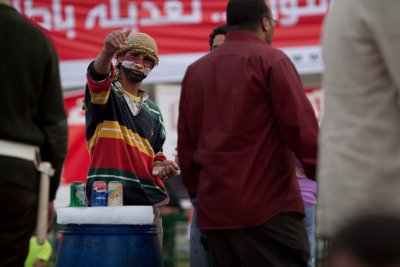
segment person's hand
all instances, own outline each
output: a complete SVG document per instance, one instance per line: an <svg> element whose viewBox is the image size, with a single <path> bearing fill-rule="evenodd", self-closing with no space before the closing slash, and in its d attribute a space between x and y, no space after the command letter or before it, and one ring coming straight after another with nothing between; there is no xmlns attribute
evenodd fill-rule
<svg viewBox="0 0 400 267"><path fill-rule="evenodd" d="M166 179L171 177L175 175L177 175L179 168L175 161L165 160L163 161L155 161L154 164L154 168L159 168L158 174L157 176L161 179Z"/></svg>
<svg viewBox="0 0 400 267"><path fill-rule="evenodd" d="M115 52L123 46L127 38L131 31L132 30L121 31L123 30L117 30L110 32L106 37L104 41L104 51L110 55L114 55Z"/></svg>
<svg viewBox="0 0 400 267"><path fill-rule="evenodd" d="M53 201L49 202L48 209L48 214L47 229L50 229L51 228L55 213L54 206L53 202L51 202Z"/></svg>

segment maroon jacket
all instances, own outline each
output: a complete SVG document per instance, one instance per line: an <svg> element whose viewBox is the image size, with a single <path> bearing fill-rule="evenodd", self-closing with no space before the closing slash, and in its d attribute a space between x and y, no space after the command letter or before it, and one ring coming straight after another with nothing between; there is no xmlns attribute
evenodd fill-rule
<svg viewBox="0 0 400 267"><path fill-rule="evenodd" d="M286 211L303 212L303 205L296 178L294 152L303 165L309 179L315 179L318 125L311 105L306 97L298 74L288 57L280 51L273 48L253 34L245 31L236 31L228 34L223 45L194 63L188 68L183 81L179 112L178 133L178 152L182 173L182 179L191 196L197 195L199 206L199 225L201 229L238 229L260 225L279 213Z"/></svg>

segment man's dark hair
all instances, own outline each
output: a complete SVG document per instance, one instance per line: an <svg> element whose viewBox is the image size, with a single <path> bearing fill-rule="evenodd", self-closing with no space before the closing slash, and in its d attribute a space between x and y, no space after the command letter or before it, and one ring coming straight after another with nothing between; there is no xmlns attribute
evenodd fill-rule
<svg viewBox="0 0 400 267"><path fill-rule="evenodd" d="M210 50L212 50L212 47L215 36L220 35L226 35L227 31L227 25L224 24L224 25L217 26L211 33L209 36L209 42Z"/></svg>
<svg viewBox="0 0 400 267"><path fill-rule="evenodd" d="M348 253L353 257L369 266L378 266L382 267L400 263L400 218L392 215L374 215L370 216L364 217L355 220L343 228L338 234L333 243L331 258L334 257L336 252L342 251Z"/></svg>
<svg viewBox="0 0 400 267"><path fill-rule="evenodd" d="M256 30L259 23L262 18L266 16L271 18L271 15L266 3L265 0L230 0L227 6L227 24L230 30L235 29Z"/></svg>

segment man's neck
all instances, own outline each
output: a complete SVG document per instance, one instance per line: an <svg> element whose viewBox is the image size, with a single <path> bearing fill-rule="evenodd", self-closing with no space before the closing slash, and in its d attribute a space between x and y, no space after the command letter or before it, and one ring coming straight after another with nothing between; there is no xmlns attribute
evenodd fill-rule
<svg viewBox="0 0 400 267"><path fill-rule="evenodd" d="M121 78L121 84L124 90L125 90L129 93L135 96L138 96L140 88L142 83L141 82L133 83L128 81L122 77Z"/></svg>
<svg viewBox="0 0 400 267"><path fill-rule="evenodd" d="M235 27L237 28L231 28L231 30L227 33L232 32L240 31L250 33L254 35L258 38L263 41L265 41L265 38L264 33L260 27L254 30L250 30L250 29Z"/></svg>
<svg viewBox="0 0 400 267"><path fill-rule="evenodd" d="M254 34L260 39L265 42L266 42L265 39L266 38L265 34L266 34L262 29L260 26L257 30L253 31Z"/></svg>

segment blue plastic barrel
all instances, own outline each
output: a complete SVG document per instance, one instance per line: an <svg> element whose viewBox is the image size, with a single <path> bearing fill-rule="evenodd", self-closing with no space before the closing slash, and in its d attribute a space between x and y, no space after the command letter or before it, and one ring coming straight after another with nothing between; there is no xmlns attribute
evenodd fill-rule
<svg viewBox="0 0 400 267"><path fill-rule="evenodd" d="M158 239L156 225L152 224L146 225L77 225L69 224L64 226L62 233L62 237L57 257L57 267L72 267L76 266L83 267L126 267L130 266L139 267L163 267L160 243Z"/></svg>

